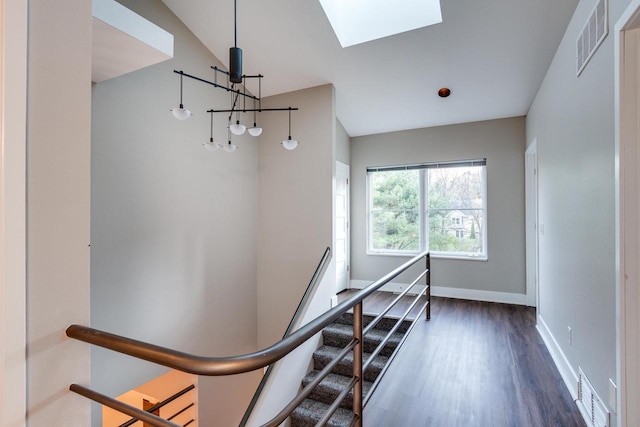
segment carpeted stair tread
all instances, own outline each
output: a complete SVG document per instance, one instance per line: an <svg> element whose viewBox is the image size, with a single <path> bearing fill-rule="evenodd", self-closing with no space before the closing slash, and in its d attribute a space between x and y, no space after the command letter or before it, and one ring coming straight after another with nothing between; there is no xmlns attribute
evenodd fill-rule
<svg viewBox="0 0 640 427"><path fill-rule="evenodd" d="M314 369L321 370L337 356L342 349L335 347L324 345L317 349L313 355ZM373 382L384 367L388 361L388 357L379 355L374 358L369 368L364 372L364 380ZM353 353L351 351L335 366L332 372L339 375L352 376L352 371ZM363 353L363 363L366 363L370 356L368 353Z"/></svg>
<svg viewBox="0 0 640 427"><path fill-rule="evenodd" d="M318 384L310 394L295 410L290 417L292 427L300 427L315 426L338 396L350 382L353 374L353 352L349 352L333 369L331 373ZM313 354L313 370L302 380L302 386L306 387L318 374L325 367L332 361L353 338L353 313L345 313L332 324L326 327L322 332L323 344ZM381 353L373 359L371 364L363 374L363 398L371 391L373 383L388 363L391 356L412 324L412 320L405 320L391 336ZM380 320L373 329L366 334L363 340L363 364L370 360L371 354L383 340L388 332L395 327L399 318L385 317ZM349 426L352 421L353 391L350 391L326 425L334 427ZM364 328L374 320L376 316L364 315L362 321Z"/></svg>
<svg viewBox="0 0 640 427"><path fill-rule="evenodd" d="M377 323L374 329L379 329L388 331L392 329L395 325L397 323L398 319L390 317L384 317ZM353 313L345 313L334 322L335 323L340 324L353 325ZM408 330L412 323L412 320L404 320L401 325L396 332L404 333ZM367 315L363 315L362 321L363 323L363 327L365 327L374 320L375 316Z"/></svg>
<svg viewBox="0 0 640 427"><path fill-rule="evenodd" d="M321 419L323 415L328 409L330 405L317 401L309 399L305 399L293 412L291 415L291 423L292 427L313 427ZM344 427L350 425L354 414L349 410L342 408L338 408L326 425L333 427Z"/></svg>
<svg viewBox="0 0 640 427"><path fill-rule="evenodd" d="M325 345L343 348L353 339L353 330L352 326L344 324L338 324L334 323L326 327L323 331L323 341ZM386 336L388 331L374 328L365 335L364 340L364 352L369 353L373 352ZM405 334L397 332L390 337L380 354L389 357L402 339Z"/></svg>
<svg viewBox="0 0 640 427"><path fill-rule="evenodd" d="M346 376L329 373L315 388L308 398L330 404L334 401L343 390L347 387L351 380L352 376ZM352 402L353 392L351 391L341 403L341 407L348 409L352 409ZM303 387L306 387L317 375L320 371L311 371L302 381ZM363 395L366 396L372 384L371 382L365 381L363 383Z"/></svg>

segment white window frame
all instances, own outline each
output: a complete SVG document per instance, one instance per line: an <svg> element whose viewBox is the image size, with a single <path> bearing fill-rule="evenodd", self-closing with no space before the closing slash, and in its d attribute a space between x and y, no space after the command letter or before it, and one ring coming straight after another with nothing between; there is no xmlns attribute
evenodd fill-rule
<svg viewBox="0 0 640 427"><path fill-rule="evenodd" d="M479 253L449 252L439 251L430 251L432 257L439 258L487 261L488 257L487 237L488 233L487 208L487 172L486 159L476 159L474 160L467 160L393 166L368 167L366 183L367 211L366 225L367 231L367 255L398 256L412 256L418 254L426 248L429 240L428 213L426 201L427 175L426 170L432 168L453 167L466 165L471 166L482 166L482 181L483 185L482 198L482 213L483 217L482 244L483 251ZM371 184L372 172L411 170L420 169L419 182L419 214L420 250L416 251L410 250L399 250L377 249L373 248L373 234L372 220L373 210L371 192Z"/></svg>

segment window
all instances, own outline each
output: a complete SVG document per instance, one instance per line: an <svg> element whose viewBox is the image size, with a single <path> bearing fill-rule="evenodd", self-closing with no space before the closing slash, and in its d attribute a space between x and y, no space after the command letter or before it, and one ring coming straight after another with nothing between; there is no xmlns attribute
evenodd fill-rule
<svg viewBox="0 0 640 427"><path fill-rule="evenodd" d="M477 160L385 167L368 168L368 252L383 254L411 254L428 249L435 255L458 257L478 257L486 259L486 159Z"/></svg>

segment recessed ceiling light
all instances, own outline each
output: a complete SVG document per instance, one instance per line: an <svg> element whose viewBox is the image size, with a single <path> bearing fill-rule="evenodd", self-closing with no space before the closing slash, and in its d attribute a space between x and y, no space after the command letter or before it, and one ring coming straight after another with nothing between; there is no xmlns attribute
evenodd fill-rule
<svg viewBox="0 0 640 427"><path fill-rule="evenodd" d="M346 47L408 31L442 22L442 17L439 0L370 0L366 1L344 0L319 0L332 27L342 47Z"/></svg>
<svg viewBox="0 0 640 427"><path fill-rule="evenodd" d="M440 98L445 98L449 96L451 94L451 90L445 86L438 91L438 96L442 97Z"/></svg>

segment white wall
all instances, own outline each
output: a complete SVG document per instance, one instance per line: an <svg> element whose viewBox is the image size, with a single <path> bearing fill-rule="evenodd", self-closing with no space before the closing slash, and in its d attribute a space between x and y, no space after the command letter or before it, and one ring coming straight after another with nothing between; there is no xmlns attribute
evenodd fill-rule
<svg viewBox="0 0 640 427"><path fill-rule="evenodd" d="M202 144L209 139L209 108L228 108L228 92L184 78L184 104L194 115L186 121L177 121L168 111L179 103L179 77L173 69L204 77L212 77L211 65L222 65L159 0L130 0L121 3L175 36L174 59L93 86L92 149L92 205L91 322L93 327L203 356L227 356L251 352L256 350L256 265L257 155L256 140L246 134L233 140L241 147L234 153L206 151ZM260 377L258 372L233 377L201 378L199 385L202 404L199 409L201 425L224 426L238 424ZM114 397L164 372L164 368L96 348L92 352L92 387ZM216 119L215 139L226 141L226 118L220 115ZM94 413L94 424L100 415Z"/></svg>
<svg viewBox="0 0 640 427"><path fill-rule="evenodd" d="M28 24L26 0L0 0L0 88L0 196L0 425L8 427L25 426L26 400L26 363L25 356L26 334L26 124L27 86L27 46Z"/></svg>
<svg viewBox="0 0 640 427"><path fill-rule="evenodd" d="M89 324L89 242L90 204L91 24L91 2L74 0L30 0L29 5L28 100L27 148L27 307L28 424L32 427L57 425L84 426L89 424L90 401L68 391L70 383L90 384L89 345L66 338L64 331L72 323Z"/></svg>
<svg viewBox="0 0 640 427"><path fill-rule="evenodd" d="M423 162L487 158L487 239L488 261L433 259L431 280L434 287L464 289L515 294L517 299L522 299L525 293L524 246L524 117L506 119L430 128L351 138L351 275L352 280L374 281L404 262L410 257L374 255L367 255L366 222L367 203L366 196L366 166L396 165ZM417 276L417 269L412 269L410 274L401 275L396 281L400 283L408 283ZM469 295L481 295L477 291Z"/></svg>
<svg viewBox="0 0 640 427"><path fill-rule="evenodd" d="M262 102L264 107L297 107L301 109L292 113L292 137L300 141L298 148L292 151L285 151L279 142L287 137L287 115L280 113L263 113L260 119L264 130L259 143L258 177L259 181L258 224L258 346L262 348L275 342L281 338L297 306L326 247L332 246L333 198L333 180L335 173L335 96L332 84L270 97ZM333 262L324 274L332 279L335 288L335 266Z"/></svg>
<svg viewBox="0 0 640 427"><path fill-rule="evenodd" d="M580 76L576 77L575 65L576 39L595 4L592 0L580 2L527 117L527 142L537 138L539 170L539 221L545 232L540 234L540 301L539 314L556 342L557 350L566 357L567 369L575 372L581 366L604 402L608 404L608 379L616 376L616 337L614 191L614 92L613 39L611 31L628 0L610 0L610 33ZM572 327L572 345L568 342L567 327ZM612 425L617 421L613 414Z"/></svg>
<svg viewBox="0 0 640 427"><path fill-rule="evenodd" d="M340 121L336 119L336 160L348 165L350 164L350 138Z"/></svg>

